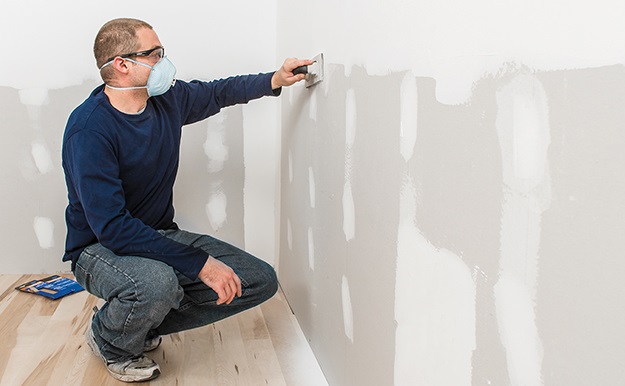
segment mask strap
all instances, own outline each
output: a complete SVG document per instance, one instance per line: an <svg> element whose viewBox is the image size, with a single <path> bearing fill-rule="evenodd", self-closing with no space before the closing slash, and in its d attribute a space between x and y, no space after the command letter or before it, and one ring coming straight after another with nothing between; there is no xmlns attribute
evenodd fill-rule
<svg viewBox="0 0 625 386"><path fill-rule="evenodd" d="M153 66L151 66L147 64L128 58L123 58L123 59L134 63L140 65L153 69ZM114 61L114 59L106 63L99 68L100 71L107 66L113 63Z"/></svg>
<svg viewBox="0 0 625 386"><path fill-rule="evenodd" d="M147 89L147 85L145 86L120 87L116 87L105 84L105 86L111 89L118 90L128 90L143 89ZM127 58L123 58L123 59L134 63L140 65L153 69L153 66ZM101 70L105 67L113 63L114 59L104 64L100 69Z"/></svg>
<svg viewBox="0 0 625 386"><path fill-rule="evenodd" d="M107 84L105 84L105 86L111 89L118 90L128 90L143 89L147 89L147 85L145 86L141 86L123 87L119 87L111 86Z"/></svg>

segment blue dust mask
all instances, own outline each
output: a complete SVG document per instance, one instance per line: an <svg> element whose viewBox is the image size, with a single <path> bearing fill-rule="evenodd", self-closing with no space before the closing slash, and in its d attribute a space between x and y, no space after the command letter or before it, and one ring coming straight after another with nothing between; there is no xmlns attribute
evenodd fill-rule
<svg viewBox="0 0 625 386"><path fill-rule="evenodd" d="M106 85L106 87L117 90L147 89L147 92L149 97L161 95L168 91L172 87L175 82L174 77L176 73L176 69L172 62L166 56L162 58L153 66L127 58L124 59L126 60L152 69L145 86L121 87L117 87ZM101 69L113 62L111 61L102 66Z"/></svg>

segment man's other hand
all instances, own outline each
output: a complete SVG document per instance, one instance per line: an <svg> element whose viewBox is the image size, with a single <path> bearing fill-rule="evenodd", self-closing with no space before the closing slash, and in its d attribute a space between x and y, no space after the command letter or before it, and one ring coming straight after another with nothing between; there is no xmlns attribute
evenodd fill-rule
<svg viewBox="0 0 625 386"><path fill-rule="evenodd" d="M218 297L216 304L220 305L225 303L230 304L235 296L242 296L241 282L238 276L231 268L222 262L210 256L209 257L198 275L198 278L217 293Z"/></svg>

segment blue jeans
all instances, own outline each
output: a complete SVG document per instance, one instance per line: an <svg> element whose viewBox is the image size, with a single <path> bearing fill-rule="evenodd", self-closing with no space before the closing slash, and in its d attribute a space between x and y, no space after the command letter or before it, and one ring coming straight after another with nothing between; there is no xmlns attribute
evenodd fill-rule
<svg viewBox="0 0 625 386"><path fill-rule="evenodd" d="M90 293L107 301L92 319L92 327L96 341L103 355L109 360L123 360L141 355L146 338L173 333L207 325L260 304L274 295L278 286L275 272L271 266L248 253L229 244L207 235L202 235L180 230L158 231L175 241L202 249L232 268L242 282L242 297L237 297L229 304L216 305L217 293L199 280L191 280L165 263L151 259L133 256L118 256L98 243L87 247L78 259L74 273L77 281Z"/></svg>

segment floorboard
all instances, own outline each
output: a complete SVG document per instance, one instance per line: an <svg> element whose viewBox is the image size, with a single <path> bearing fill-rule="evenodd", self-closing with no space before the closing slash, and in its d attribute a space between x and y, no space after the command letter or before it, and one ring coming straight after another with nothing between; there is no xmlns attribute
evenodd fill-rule
<svg viewBox="0 0 625 386"><path fill-rule="evenodd" d="M142 385L172 385L187 386L228 385L323 386L327 383L309 346L281 291L262 305L230 318L201 328L165 336L162 345L148 355L160 365L162 373L160 377ZM37 386L54 385L89 385L108 386L125 384L110 377L102 363L85 344L84 335L91 317L93 306L101 304L100 300L83 291L55 301L41 296L19 292L14 289L18 284L50 275L0 275L0 386L27 385Z"/></svg>

